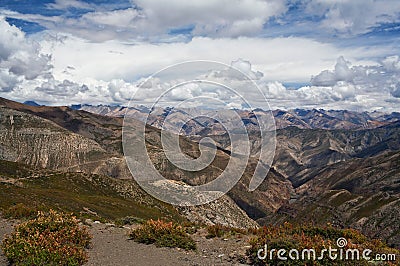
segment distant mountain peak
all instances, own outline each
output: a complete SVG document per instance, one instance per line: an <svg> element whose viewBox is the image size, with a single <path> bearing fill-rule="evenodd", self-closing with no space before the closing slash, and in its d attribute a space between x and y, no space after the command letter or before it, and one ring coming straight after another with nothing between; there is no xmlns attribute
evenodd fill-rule
<svg viewBox="0 0 400 266"><path fill-rule="evenodd" d="M24 102L25 105L33 106L37 107L40 106L42 106L34 101L29 100Z"/></svg>

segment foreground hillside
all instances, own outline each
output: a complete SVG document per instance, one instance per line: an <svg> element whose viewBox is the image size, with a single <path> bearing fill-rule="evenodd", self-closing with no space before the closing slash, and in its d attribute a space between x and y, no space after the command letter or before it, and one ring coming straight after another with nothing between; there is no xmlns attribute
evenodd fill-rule
<svg viewBox="0 0 400 266"><path fill-rule="evenodd" d="M70 173L33 168L17 163L0 160L0 189L1 193L0 208L4 210L9 208L17 204L21 204L32 209L42 209L47 210L52 208L75 213L83 217L115 221L129 216L141 219L155 219L164 217L166 219L180 221L185 220L173 207L158 201L149 196L144 192L139 189L129 180L120 180L101 175L80 173Z"/></svg>

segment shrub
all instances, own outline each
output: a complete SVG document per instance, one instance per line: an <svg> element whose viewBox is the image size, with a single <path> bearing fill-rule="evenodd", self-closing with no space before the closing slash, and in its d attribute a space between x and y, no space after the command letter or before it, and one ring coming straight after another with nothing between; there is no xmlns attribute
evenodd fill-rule
<svg viewBox="0 0 400 266"><path fill-rule="evenodd" d="M242 234L246 234L246 230L238 228L230 227L217 224L215 225L213 225L207 226L207 233L206 238L224 237L234 235Z"/></svg>
<svg viewBox="0 0 400 266"><path fill-rule="evenodd" d="M184 229L186 233L191 234L195 234L202 226L201 224L193 222L185 221L186 222L182 222L181 224Z"/></svg>
<svg viewBox="0 0 400 266"><path fill-rule="evenodd" d="M119 225L127 225L142 224L146 221L145 220L141 218L137 217L129 216L127 216L117 220L116 223Z"/></svg>
<svg viewBox="0 0 400 266"><path fill-rule="evenodd" d="M12 206L4 210L3 211L2 213L5 218L21 219L24 218L32 218L36 215L37 211L37 209L28 207L26 206L22 203L18 203L18 204Z"/></svg>
<svg viewBox="0 0 400 266"><path fill-rule="evenodd" d="M5 238L1 246L10 263L14 265L83 265L87 260L87 254L85 249L89 246L91 238L86 229L79 227L78 222L73 216L50 210L48 213L38 212L36 217L32 219L22 223L15 228L15 232Z"/></svg>
<svg viewBox="0 0 400 266"><path fill-rule="evenodd" d="M288 253L291 249L295 249L301 253L303 249L314 249L316 252L316 257L320 257L322 249L334 249L338 248L336 242L337 238L345 238L348 244L343 248L344 252L347 248L358 249L361 254L364 249L370 249L373 251L370 257L374 257L376 253L387 254L399 254L399 251L388 247L382 242L378 240L369 240L359 232L353 229L338 229L331 226L322 227L312 226L295 226L286 222L283 226L270 226L261 228L256 232L256 236L249 240L251 247L248 249L247 254L254 265L371 265L371 263L365 260L331 260L326 252L322 260L310 260L306 257L305 259L293 260L288 257ZM283 262L277 258L277 252L273 253L272 259L269 254L273 249L277 250L282 249L286 250L285 256L289 259ZM259 249L263 249L267 243L267 258L263 260L258 258L257 253Z"/></svg>
<svg viewBox="0 0 400 266"><path fill-rule="evenodd" d="M138 228L134 230L130 233L130 238L137 242L147 244L154 244L159 247L176 247L181 248L187 250L196 250L196 245L193 239L186 233L185 228L179 225L172 222L166 222L159 220L149 220Z"/></svg>

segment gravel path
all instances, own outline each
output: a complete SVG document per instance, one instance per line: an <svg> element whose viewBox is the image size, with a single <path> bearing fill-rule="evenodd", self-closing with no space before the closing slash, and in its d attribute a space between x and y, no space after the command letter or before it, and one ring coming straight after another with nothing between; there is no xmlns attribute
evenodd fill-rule
<svg viewBox="0 0 400 266"><path fill-rule="evenodd" d="M13 229L14 223L1 217L0 218L0 241L2 242L4 235L9 234L13 231ZM1 266L6 265L8 265L8 262L4 255L2 250L0 248L0 264Z"/></svg>
<svg viewBox="0 0 400 266"><path fill-rule="evenodd" d="M194 236L196 242L199 250L190 252L178 249L162 248L158 248L153 245L140 244L128 239L129 228L119 228L102 224L94 224L88 228L93 236L92 245L88 251L89 255L89 259L88 266L115 266L113 265L128 266L132 265L139 266L178 266L183 265L187 266L204 265L223 265L221 266L243 265L240 258L244 255L247 243L244 239L235 238L223 239L207 239L200 233ZM0 238L3 239L4 235L10 233L13 228L13 222L0 218ZM0 266L4 266L8 265L7 261L0 250Z"/></svg>

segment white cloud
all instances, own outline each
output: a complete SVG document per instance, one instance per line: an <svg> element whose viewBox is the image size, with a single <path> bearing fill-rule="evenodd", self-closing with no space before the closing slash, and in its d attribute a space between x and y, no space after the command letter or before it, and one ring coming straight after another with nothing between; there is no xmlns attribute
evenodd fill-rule
<svg viewBox="0 0 400 266"><path fill-rule="evenodd" d="M335 85L338 81L352 82L354 78L355 74L355 69L350 69L348 65L350 63L345 60L343 56L342 56L338 58L337 62L333 71L327 70L322 71L321 73L314 77L312 77L311 81L312 85L319 86L331 86Z"/></svg>
<svg viewBox="0 0 400 266"><path fill-rule="evenodd" d="M52 79L47 80L41 83L40 87L36 87L35 90L54 96L60 96L71 97L76 95L79 93L84 93L88 91L89 90L87 86L85 85L80 85L74 82L67 80L60 81Z"/></svg>
<svg viewBox="0 0 400 266"><path fill-rule="evenodd" d="M352 65L342 57L339 57L333 70L325 70L312 79L313 86L306 86L296 90L288 90L281 84L276 82L266 84L267 94L273 106L287 109L300 107L313 108L347 109L360 111L369 110L397 111L400 103L400 92L400 69L398 68L399 60L399 56L391 56L386 58L380 63L368 66L358 65Z"/></svg>
<svg viewBox="0 0 400 266"><path fill-rule="evenodd" d="M135 28L135 19L139 18L140 14L137 9L131 8L126 9L110 11L94 12L87 13L82 16L81 19L84 22L88 22L100 28L102 25L118 27L120 28L129 27Z"/></svg>
<svg viewBox="0 0 400 266"><path fill-rule="evenodd" d="M240 58L239 59L232 61L231 64L232 68L224 69L223 70L213 71L213 72L209 74L216 78L223 78L233 80L246 80L250 79L253 80L257 80L263 77L263 73L262 72L253 70L250 61L244 60Z"/></svg>
<svg viewBox="0 0 400 266"><path fill-rule="evenodd" d="M0 92L7 92L12 91L15 86L19 83L18 78L16 75L14 75L11 73L6 69L0 69Z"/></svg>
<svg viewBox="0 0 400 266"><path fill-rule="evenodd" d="M137 86L131 83L128 83L121 79L112 79L108 84L108 90L113 101L118 102L126 102L126 101L131 99L132 95L137 91Z"/></svg>
<svg viewBox="0 0 400 266"><path fill-rule="evenodd" d="M387 71L400 72L400 62L398 54L393 56L389 56L382 60L382 64L383 66Z"/></svg>
<svg viewBox="0 0 400 266"><path fill-rule="evenodd" d="M24 33L14 26L8 24L3 17L0 17L0 91L9 91L19 83L23 79L31 80L41 76L49 75L49 72L52 67L50 63L50 56L41 53L39 44L34 41L27 40Z"/></svg>
<svg viewBox="0 0 400 266"><path fill-rule="evenodd" d="M29 41L25 38L25 34L20 30L14 26L9 25L5 20L6 19L0 17L0 67L3 71L6 70L12 74L18 76L23 76L27 79L33 79L42 74L46 73L51 68L50 61L50 55L40 54L40 47L38 43L33 41Z"/></svg>
<svg viewBox="0 0 400 266"><path fill-rule="evenodd" d="M125 85L118 90L112 90L102 91L97 85L90 88L82 82L77 82L70 80L73 68L67 67L68 71L63 74L69 77L57 79L53 75L55 70L52 64L52 59L50 53L44 53L39 42L30 37L28 37L19 29L14 26L9 25L4 18L0 18L0 91L2 96L18 100L25 100L30 99L52 104L78 102L82 100L87 101L111 101L126 91ZM100 85L107 88L107 83Z"/></svg>
<svg viewBox="0 0 400 266"><path fill-rule="evenodd" d="M55 0L54 3L50 3L46 5L49 9L65 10L69 8L89 9L93 9L93 6L85 2L76 0Z"/></svg>
<svg viewBox="0 0 400 266"><path fill-rule="evenodd" d="M377 1L373 0L310 0L306 2L306 12L311 15L318 15L323 17L321 25L323 28L334 31L340 34L350 35L357 34L362 34L370 31L372 28L384 23L390 23L398 21L400 17L400 2L396 0L381 0Z"/></svg>
<svg viewBox="0 0 400 266"><path fill-rule="evenodd" d="M354 66L350 66L350 62L346 62L343 57L339 57L334 70L325 70L316 76L312 78L312 84L316 86L338 86L343 87L343 84L349 86L356 86L360 90L368 92L379 91L391 93L393 96L397 95L398 86L400 79L399 57L396 55L387 57L379 64L367 66L358 65Z"/></svg>

